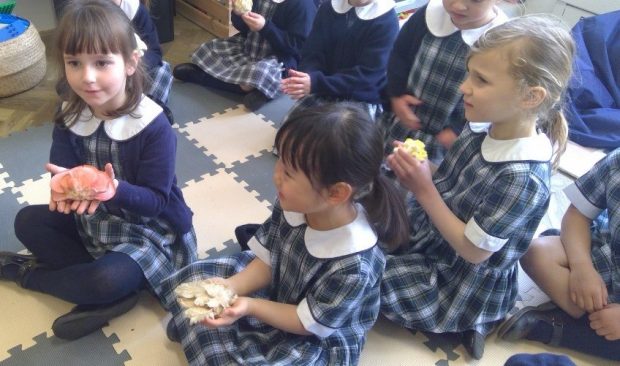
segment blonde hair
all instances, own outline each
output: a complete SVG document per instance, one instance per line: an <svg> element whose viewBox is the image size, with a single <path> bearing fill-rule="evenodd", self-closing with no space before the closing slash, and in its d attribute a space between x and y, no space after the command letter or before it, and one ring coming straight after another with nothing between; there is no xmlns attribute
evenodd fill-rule
<svg viewBox="0 0 620 366"><path fill-rule="evenodd" d="M533 112L537 117L538 126L548 135L554 147L553 160L553 169L557 168L561 156L565 150L568 136L568 126L563 111L566 89L572 75L573 59L575 52L575 45L567 26L556 16L536 14L514 18L503 24L493 28L484 33L472 47L470 56L509 45L511 46L508 55L510 63L509 72L523 90L532 87L543 87L546 91L546 97Z"/></svg>
<svg viewBox="0 0 620 366"><path fill-rule="evenodd" d="M70 87L67 80L64 64L64 54L75 55L80 53L101 54L113 53L121 55L126 63L133 62L132 57L137 47L137 42L134 35L134 30L128 18L122 10L112 2L108 0L73 0L64 7L63 15L56 30L55 54L59 69L59 76L56 89L66 104L55 113L54 120L57 124L69 126L77 122L81 112L88 106ZM105 112L109 117L114 118L133 113L142 99L145 77L145 73L139 62L136 66L136 72L126 78L125 90L127 97L123 105L116 110Z"/></svg>

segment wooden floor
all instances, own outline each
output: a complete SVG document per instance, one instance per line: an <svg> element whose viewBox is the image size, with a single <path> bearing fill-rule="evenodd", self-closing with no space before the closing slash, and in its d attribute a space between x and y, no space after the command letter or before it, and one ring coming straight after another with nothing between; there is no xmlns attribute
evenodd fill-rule
<svg viewBox="0 0 620 366"><path fill-rule="evenodd" d="M5 137L12 133L26 129L31 126L35 126L50 122L54 111L59 101L54 89L58 69L52 60L51 54L53 31L48 31L41 34L43 42L45 43L48 63L46 75L40 84L29 90L13 96L0 99L0 137ZM179 63L188 62L190 53L202 43L213 38L214 36L191 22L182 16L177 14L174 19L174 41L163 44L164 58L173 66Z"/></svg>

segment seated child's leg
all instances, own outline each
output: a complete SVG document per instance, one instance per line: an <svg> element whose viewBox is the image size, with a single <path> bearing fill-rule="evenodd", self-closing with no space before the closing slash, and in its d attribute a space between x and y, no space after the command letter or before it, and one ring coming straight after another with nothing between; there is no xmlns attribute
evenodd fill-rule
<svg viewBox="0 0 620 366"><path fill-rule="evenodd" d="M575 305L570 298L569 289L569 275L568 260L559 236L545 236L533 240L527 252L522 258L520 262L523 269L532 279L558 306L575 318L581 317L585 312Z"/></svg>
<svg viewBox="0 0 620 366"><path fill-rule="evenodd" d="M24 287L46 293L69 302L77 304L103 304L110 303L137 291L143 287L145 282L144 275L140 266L130 257L126 253L110 252L102 257L94 261L73 265L59 270L37 269L31 273Z"/></svg>
<svg viewBox="0 0 620 366"><path fill-rule="evenodd" d="M590 326L587 314L578 319L564 325L563 334L560 342L560 346L575 350L584 353L617 361L620 361L620 340L612 341L608 341L603 337L598 335Z"/></svg>
<svg viewBox="0 0 620 366"><path fill-rule="evenodd" d="M92 257L84 247L79 236L73 215L69 215L50 211L48 205L33 205L22 208L15 217L14 225L16 236L29 251L36 257L38 261L53 268L61 268L71 265L91 261Z"/></svg>
<svg viewBox="0 0 620 366"><path fill-rule="evenodd" d="M246 94L239 85L227 83L220 80L203 71L199 66L192 63L185 63L175 66L173 73L174 77L185 82L189 82L230 92L240 94Z"/></svg>
<svg viewBox="0 0 620 366"><path fill-rule="evenodd" d="M599 335L590 327L590 322L587 314L578 319L574 319L562 310L553 306L549 309L550 302L535 308L527 307L518 312L499 329L499 335L502 339L513 341L524 339L535 341L555 346L563 347L599 357L620 361L620 340L610 341ZM514 317L518 318L515 322Z"/></svg>

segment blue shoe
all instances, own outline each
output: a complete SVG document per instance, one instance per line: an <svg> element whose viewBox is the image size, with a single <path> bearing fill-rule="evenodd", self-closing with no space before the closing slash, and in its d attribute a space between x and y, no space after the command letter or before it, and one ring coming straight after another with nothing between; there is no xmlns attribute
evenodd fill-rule
<svg viewBox="0 0 620 366"><path fill-rule="evenodd" d="M168 323L166 329L166 334L168 339L173 342L180 343L181 339L178 330L174 321L174 319L171 319Z"/></svg>
<svg viewBox="0 0 620 366"><path fill-rule="evenodd" d="M39 266L35 257L31 255L25 255L3 251L0 254L0 279L14 281L23 288L28 275L31 271Z"/></svg>
<svg viewBox="0 0 620 366"><path fill-rule="evenodd" d="M244 106L249 110L253 112L257 110L272 100L266 96L258 90L253 90L244 96L243 101Z"/></svg>
<svg viewBox="0 0 620 366"><path fill-rule="evenodd" d="M67 340L74 340L80 338L100 329L108 323L108 321L125 313L132 309L136 304L138 300L138 294L134 293L128 296L110 304L96 305L77 305L68 313L56 319L52 326L53 333L56 337Z"/></svg>
<svg viewBox="0 0 620 366"><path fill-rule="evenodd" d="M552 327L551 338L544 343L558 346L561 338L563 326L565 319L569 316L565 313L552 302L547 302L535 307L531 306L524 307L503 323L498 330L498 337L504 340L511 341L515 341L521 339L527 339L534 328L541 322Z"/></svg>
<svg viewBox="0 0 620 366"><path fill-rule="evenodd" d="M461 342L468 353L471 357L477 360L481 359L484 353L485 341L485 337L480 333L472 329L461 333Z"/></svg>

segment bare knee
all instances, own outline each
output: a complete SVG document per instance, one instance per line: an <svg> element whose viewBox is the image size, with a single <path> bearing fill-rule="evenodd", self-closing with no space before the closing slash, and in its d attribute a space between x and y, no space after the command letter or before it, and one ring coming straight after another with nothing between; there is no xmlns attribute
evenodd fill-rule
<svg viewBox="0 0 620 366"><path fill-rule="evenodd" d="M527 251L520 260L520 264L525 271L529 273L542 267L548 267L560 265L565 265L562 263L566 262L566 256L559 236L547 236L537 238L532 241Z"/></svg>

